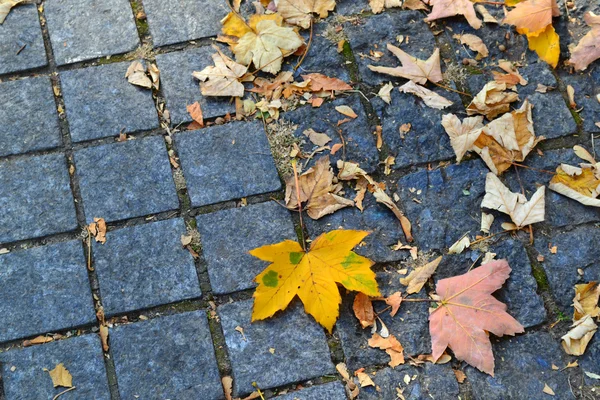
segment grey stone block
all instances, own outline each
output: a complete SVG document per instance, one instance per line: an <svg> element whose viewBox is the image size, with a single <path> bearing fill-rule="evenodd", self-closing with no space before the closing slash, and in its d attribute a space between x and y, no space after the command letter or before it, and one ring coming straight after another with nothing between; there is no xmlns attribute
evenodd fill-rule
<svg viewBox="0 0 600 400"><path fill-rule="evenodd" d="M359 0L360 1L354 0L338 0L336 3L336 7L334 11L338 14L344 15L359 14L365 11L371 11L368 5L367 1Z"/></svg>
<svg viewBox="0 0 600 400"><path fill-rule="evenodd" d="M181 164L188 186L188 190L193 206L201 206L279 190L281 186L270 150L269 144L261 123L257 122L248 123L240 122L236 122L223 125L217 125L200 130L181 133L175 136L175 140L179 153Z"/></svg>
<svg viewBox="0 0 600 400"><path fill-rule="evenodd" d="M223 394L211 337L206 317L203 311L195 311L169 316L161 317L147 321L119 326L113 329L110 336L112 350L119 387L119 392L122 399L184 399L199 398L209 400L223 399Z"/></svg>
<svg viewBox="0 0 600 400"><path fill-rule="evenodd" d="M197 220L202 242L203 254L206 260L211 286L215 294L224 294L255 287L254 279L268 264L250 255L249 251L264 245L277 243L287 239L297 241L297 237L288 211L273 201L257 205L220 211L198 216Z"/></svg>
<svg viewBox="0 0 600 400"><path fill-rule="evenodd" d="M72 382L76 389L61 396L65 399L84 399L107 400L111 398L107 380L104 358L101 347L100 340L97 335L90 334L21 349L16 349L0 354L0 361L2 365L2 378L4 385L4 393L7 399L32 400L51 399L65 390L64 386L54 388L49 373L43 369L51 370L61 363L72 374Z"/></svg>
<svg viewBox="0 0 600 400"><path fill-rule="evenodd" d="M311 318L307 316L299 304L290 305L289 309L268 320L251 322L252 299L220 306L217 311L221 319L223 332L232 366L234 383L234 395L238 396L253 391L252 382L256 382L261 389L276 387L317 377L334 372L325 335L322 328ZM241 326L244 331L244 336L234 328ZM273 354L268 349L274 349Z"/></svg>
<svg viewBox="0 0 600 400"><path fill-rule="evenodd" d="M130 4L127 0L48 0L45 4L45 13L52 46L57 65L63 65L131 51L135 49L140 43Z"/></svg>
<svg viewBox="0 0 600 400"><path fill-rule="evenodd" d="M108 232L108 241L104 244L94 243L94 264L99 279L104 309L107 315L123 313L201 296L197 275L191 254L181 246L180 235L187 233L182 219L172 219Z"/></svg>
<svg viewBox="0 0 600 400"><path fill-rule="evenodd" d="M522 243L511 239L500 239L499 243L489 246L489 251L497 254L496 259L506 259L512 270L509 278L500 290L493 295L508 306L507 312L516 319L526 328L541 324L546 320L546 311L541 297L537 294L538 286L532 274L531 264ZM475 251L469 251L459 255L446 255L438 268L434 277L436 281L442 279L467 273L477 258L484 255Z"/></svg>
<svg viewBox="0 0 600 400"><path fill-rule="evenodd" d="M493 345L493 350L495 358L495 365L494 378L471 367L466 368L467 379L472 385L472 392L475 399L495 400L508 399L547 399L548 395L542 391L546 383L556 394L557 398L572 398L567 380L568 375L563 372L552 370L552 363L558 366L567 365L559 342L546 332L535 332L513 338L506 338Z"/></svg>
<svg viewBox="0 0 600 400"><path fill-rule="evenodd" d="M412 223L413 235L420 249L442 249L447 248L469 231L473 236L480 230L481 212L480 206L485 192L485 176L489 171L480 159L451 165L431 171L424 169L405 176L398 181L398 194L406 211L406 215Z"/></svg>
<svg viewBox="0 0 600 400"><path fill-rule="evenodd" d="M157 64L161 72L161 82L166 101L166 107L169 111L172 124L176 125L186 122L193 121L185 108L198 101L202 109L204 118L212 118L235 112L235 106L231 97L205 97L200 93L199 82L191 76L193 71L200 71L209 65L213 65L211 55L216 51L210 47L203 47L182 51L156 55Z"/></svg>
<svg viewBox="0 0 600 400"><path fill-rule="evenodd" d="M0 156L23 153L30 151L49 149L62 145L57 113L50 80L46 77L38 77L0 83L0 102L3 106L0 110L0 125L2 129L0 136Z"/></svg>
<svg viewBox="0 0 600 400"><path fill-rule="evenodd" d="M95 322L95 315L83 251L80 241L73 241L13 252L0 256L0 323L4 327L0 333L0 342L12 340L49 332L53 332L76 327Z"/></svg>
<svg viewBox="0 0 600 400"><path fill-rule="evenodd" d="M349 161L358 162L362 168L368 172L373 172L377 167L379 160L379 155L375 145L374 127L369 126L367 115L357 94L346 98L339 98L318 108L314 108L308 105L287 113L283 114L282 118L299 126L293 134L306 143L301 148L306 154L310 154L318 147L308 140L303 132L310 128L318 132L327 134L332 140L327 145L341 144L340 136L344 137L346 159ZM335 110L335 106L347 105L359 116L337 127L337 122L349 118ZM330 157L333 165L343 157L344 152L340 150Z"/></svg>
<svg viewBox="0 0 600 400"><path fill-rule="evenodd" d="M353 371L362 367L373 365L386 365L390 360L389 356L384 350L368 347L368 340L371 336L370 328L362 329L360 324L352 309L355 293L344 296L340 311L340 317L336 325L339 334L349 370ZM428 304L424 302L405 302L401 307L397 314L392 318L387 310L379 315L387 327L390 333L398 339L404 348L404 357L431 353L431 342L428 324ZM399 280L402 276L395 272L381 272L376 275L382 297L386 297L397 291L405 292L406 287L400 284ZM387 307L385 303L377 300L373 303L376 314ZM424 288L415 297L426 298L426 292Z"/></svg>
<svg viewBox="0 0 600 400"><path fill-rule="evenodd" d="M567 315L572 315L572 300L575 294L574 285L587 282L600 280L600 250L597 244L600 239L600 228L593 226L580 226L566 232L545 236L538 235L535 242L535 248L544 258L542 265L546 273L554 299L562 311ZM555 255L550 250L554 246L558 247ZM580 276L576 270L583 269L584 275Z"/></svg>
<svg viewBox="0 0 600 400"><path fill-rule="evenodd" d="M61 232L71 231L77 229L77 221L64 154L51 154L40 156L0 161L0 243L4 243L31 238L39 237Z"/></svg>
<svg viewBox="0 0 600 400"><path fill-rule="evenodd" d="M8 73L21 71L41 67L47 65L47 61L40 24L37 11L35 5L23 5L18 7L13 8L4 22L0 27L0 75Z"/></svg>
<svg viewBox="0 0 600 400"><path fill-rule="evenodd" d="M339 381L332 382L321 385L314 386L306 388L275 397L275 399L282 400L345 400L347 399L344 387Z"/></svg>
<svg viewBox="0 0 600 400"><path fill-rule="evenodd" d="M600 102L595 98L600 92L600 67L594 63L585 71L578 73L574 73L562 70L558 72L561 80L566 85L571 85L575 91L574 99L577 104L578 113L582 120L583 128L585 132L600 132L600 127L596 126L596 122L600 122L598 115L600 112Z"/></svg>
<svg viewBox="0 0 600 400"><path fill-rule="evenodd" d="M144 0L144 9L147 15L149 25L155 47L193 40L217 35L221 30L220 20L225 17L230 10L225 2L218 0L205 0L201 1L189 0L173 0L169 1L155 0Z"/></svg>
<svg viewBox="0 0 600 400"><path fill-rule="evenodd" d="M95 217L100 217L108 221L113 221L146 215L178 208L179 204L169 165L168 155L162 137L150 137L146 138L86 148L75 152L75 159L86 216L90 222Z"/></svg>
<svg viewBox="0 0 600 400"><path fill-rule="evenodd" d="M358 65L359 73L363 82L369 85L374 86L390 81L398 81L399 79L388 75L375 72L368 69L368 65L374 65L392 67L400 65L399 60L385 48L388 43L396 46L413 56L422 59L427 59L432 55L436 45L435 39L428 26L423 20L425 16L417 11L404 11L402 12L388 12L365 18L358 22L347 22L344 26L344 31L348 34L349 41ZM376 61L370 59L370 51L379 51L384 54ZM405 36L404 42L399 44L396 38L401 35ZM365 4L362 8L367 8Z"/></svg>
<svg viewBox="0 0 600 400"><path fill-rule="evenodd" d="M122 132L128 133L137 131L154 129L158 127L158 119L150 90L130 84L124 76L130 63L127 63L117 63L88 68L65 71L60 73L65 106L71 137L75 142L112 136L117 136Z"/></svg>
<svg viewBox="0 0 600 400"><path fill-rule="evenodd" d="M398 389L401 389L403 395L406 400L421 400L430 399L453 400L459 398L459 388L454 374L450 365L438 365L426 363L422 368L418 368L407 365L402 365L395 368L387 368L377 371L372 378L377 387L372 386L361 388L360 395L360 399L371 400L384 400L397 398ZM410 379L408 385L404 380L407 375Z"/></svg>

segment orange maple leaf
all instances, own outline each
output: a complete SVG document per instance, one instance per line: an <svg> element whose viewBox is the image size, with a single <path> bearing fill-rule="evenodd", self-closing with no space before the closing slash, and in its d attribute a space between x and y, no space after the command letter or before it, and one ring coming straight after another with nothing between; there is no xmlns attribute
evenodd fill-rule
<svg viewBox="0 0 600 400"><path fill-rule="evenodd" d="M443 18L450 17L457 15L463 15L474 29L478 29L482 26L482 22L476 15L474 7L474 3L469 0L429 0L425 2L433 7L430 14L427 17L426 21L431 21Z"/></svg>
<svg viewBox="0 0 600 400"><path fill-rule="evenodd" d="M519 33L535 37L542 33L548 25L552 24L552 17L560 16L560 12L556 0L529 0L517 4L515 8L509 12L503 22L511 25L515 25Z"/></svg>
<svg viewBox="0 0 600 400"><path fill-rule="evenodd" d="M485 264L462 275L440 280L436 285L436 292L440 298L438 307L432 311L429 317L432 343L432 355L435 360L439 359L448 347L453 351L457 359L463 360L482 371L493 376L494 368L494 360L491 343L489 339L488 332L492 333L497 336L508 335L524 332L523 326L505 311L508 307L490 294L499 289L509 276L511 269L506 260L499 260Z"/></svg>

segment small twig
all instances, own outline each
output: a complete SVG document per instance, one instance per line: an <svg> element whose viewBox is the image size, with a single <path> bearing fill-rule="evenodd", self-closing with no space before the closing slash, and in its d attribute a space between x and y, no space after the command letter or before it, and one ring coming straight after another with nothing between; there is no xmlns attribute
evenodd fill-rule
<svg viewBox="0 0 600 400"><path fill-rule="evenodd" d="M471 271L471 270L475 265L483 256L483 254L480 254L477 258L472 264L468 270L467 272Z"/></svg>
<svg viewBox="0 0 600 400"><path fill-rule="evenodd" d="M480 242L484 241L498 235L506 233L516 231L514 230L503 230L505 231L498 232L476 240L470 243L471 245L476 244Z"/></svg>
<svg viewBox="0 0 600 400"><path fill-rule="evenodd" d="M302 214L302 210L300 194L299 181L298 177L297 164L296 160L292 160L292 164L294 175L296 189L296 193L298 206L299 217L300 221L302 245L303 250L306 252L306 249L304 233L304 227Z"/></svg>
<svg viewBox="0 0 600 400"><path fill-rule="evenodd" d="M391 306L388 306L379 312L375 314L378 318L379 315L392 308ZM381 299L384 300L386 299Z"/></svg>
<svg viewBox="0 0 600 400"><path fill-rule="evenodd" d="M300 59L294 68L295 72L300 66L304 60L311 46L313 35L313 20L311 17L310 26L310 34L308 43L304 52Z"/></svg>
<svg viewBox="0 0 600 400"><path fill-rule="evenodd" d="M16 53L16 55L18 55L26 48L27 44L26 44L21 47L20 48Z"/></svg>
<svg viewBox="0 0 600 400"><path fill-rule="evenodd" d="M74 386L72 387L67 389L59 393L55 396L54 396L52 400L56 400L57 399L62 395L66 393L76 389L76 387Z"/></svg>
<svg viewBox="0 0 600 400"><path fill-rule="evenodd" d="M412 299L404 298L403 297L402 302L439 302L438 300L428 299Z"/></svg>
<svg viewBox="0 0 600 400"><path fill-rule="evenodd" d="M445 85L439 83L431 82L435 85L444 89L450 91L463 95L469 97L473 97L471 94L457 90Z"/></svg>
<svg viewBox="0 0 600 400"><path fill-rule="evenodd" d="M515 162L507 159L504 159L508 161L512 164L512 165L536 171L541 172L552 175L555 175L555 172L550 171L546 170L538 169L521 164Z"/></svg>
<svg viewBox="0 0 600 400"><path fill-rule="evenodd" d="M88 271L93 272L94 270L93 266L92 268L91 251L91 238L92 236L90 230L89 232L89 228L87 228L88 232L87 243L87 248L88 252L87 257L87 267Z"/></svg>

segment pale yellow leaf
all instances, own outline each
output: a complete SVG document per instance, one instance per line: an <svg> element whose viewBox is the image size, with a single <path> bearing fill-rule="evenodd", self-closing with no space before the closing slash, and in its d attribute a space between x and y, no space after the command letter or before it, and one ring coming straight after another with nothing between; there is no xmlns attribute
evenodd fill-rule
<svg viewBox="0 0 600 400"><path fill-rule="evenodd" d="M448 107L452 105L453 103L442 96L426 88L415 83L411 80L398 88L402 93L410 93L415 95L421 98L427 106L437 109L443 109Z"/></svg>
<svg viewBox="0 0 600 400"><path fill-rule="evenodd" d="M414 270L406 277L400 279L400 283L407 286L407 293L409 294L418 293L422 289L424 285L431 276L435 271L442 260L442 255L434 260L428 263L423 266L419 267Z"/></svg>

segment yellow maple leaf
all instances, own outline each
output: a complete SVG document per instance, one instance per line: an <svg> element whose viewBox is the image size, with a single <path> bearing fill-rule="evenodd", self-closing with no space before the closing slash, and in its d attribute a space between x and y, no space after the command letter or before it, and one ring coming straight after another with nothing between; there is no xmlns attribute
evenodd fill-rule
<svg viewBox="0 0 600 400"><path fill-rule="evenodd" d="M549 64L554 68L557 66L560 54L560 38L552 25L549 25L540 33L527 34L529 45L529 49L536 52L540 58Z"/></svg>
<svg viewBox="0 0 600 400"><path fill-rule="evenodd" d="M271 317L278 311L284 310L297 294L307 311L314 319L331 332L339 314L339 306L341 299L337 283L343 285L346 289L361 292L369 296L376 297L380 295L374 272L370 268L374 263L370 260L353 252L352 248L359 244L369 233L365 231L345 230L334 230L318 236L312 243L308 251L304 250L299 243L289 240L251 250L250 254L262 260L272 263L254 279L259 284L254 294L254 303L251 321L261 320Z"/></svg>

